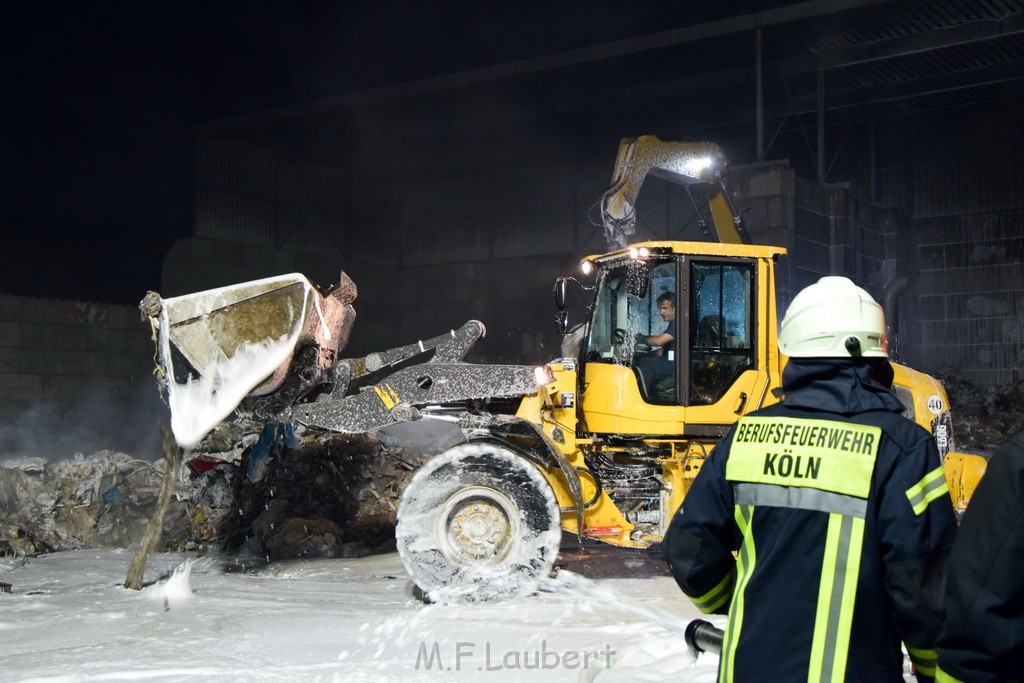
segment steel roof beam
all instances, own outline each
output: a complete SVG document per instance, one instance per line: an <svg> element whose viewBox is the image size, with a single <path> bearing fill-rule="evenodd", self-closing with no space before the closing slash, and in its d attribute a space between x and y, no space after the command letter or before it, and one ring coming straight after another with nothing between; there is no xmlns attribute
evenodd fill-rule
<svg viewBox="0 0 1024 683"><path fill-rule="evenodd" d="M1000 20L983 20L950 27L906 35L838 49L822 54L820 64L813 65L826 69L841 68L925 52L1024 33L1024 13L1017 13Z"/></svg>
<svg viewBox="0 0 1024 683"><path fill-rule="evenodd" d="M852 89L827 94L827 107L829 111L889 102L945 93L1015 81L1024 81L1024 61L1015 61L955 72L932 75L920 78L870 87ZM816 112L818 104L815 95L805 95L800 97L792 113L805 114Z"/></svg>

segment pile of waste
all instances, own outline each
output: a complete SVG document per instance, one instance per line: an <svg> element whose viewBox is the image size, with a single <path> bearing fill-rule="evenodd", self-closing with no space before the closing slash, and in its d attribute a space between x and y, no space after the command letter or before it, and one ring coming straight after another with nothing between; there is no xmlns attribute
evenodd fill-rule
<svg viewBox="0 0 1024 683"><path fill-rule="evenodd" d="M355 556L393 549L397 506L402 489L423 459L383 445L375 438L321 434L299 438L278 424L261 435L240 436L226 426L206 439L203 452L187 452L173 500L165 517L158 550L226 551L267 561L286 558ZM70 459L50 463L38 458L0 461L0 556L23 556L62 550L98 547L129 547L140 541L157 502L164 471L163 461L145 462L119 452L100 451L89 456L77 453Z"/></svg>
<svg viewBox="0 0 1024 683"><path fill-rule="evenodd" d="M241 555L272 560L305 557L352 557L393 549L397 507L402 490L423 459L396 448L389 448L373 437L323 433L302 439L281 431L264 429L260 439L238 464L221 462L195 478L193 488L195 502L189 525L191 538L187 547L215 545ZM192 460L193 467L207 460Z"/></svg>
<svg viewBox="0 0 1024 683"><path fill-rule="evenodd" d="M145 462L119 452L104 450L89 456L76 452L72 458L49 463L37 457L0 462L0 555L20 556L59 550L99 547L127 547L141 538L158 496L164 473L163 461ZM181 527L181 516L168 515L169 537L173 536L174 527Z"/></svg>
<svg viewBox="0 0 1024 683"><path fill-rule="evenodd" d="M1024 427L1024 393L1018 385L978 385L950 374L941 378L953 410L956 447L958 451L989 455L1013 433Z"/></svg>

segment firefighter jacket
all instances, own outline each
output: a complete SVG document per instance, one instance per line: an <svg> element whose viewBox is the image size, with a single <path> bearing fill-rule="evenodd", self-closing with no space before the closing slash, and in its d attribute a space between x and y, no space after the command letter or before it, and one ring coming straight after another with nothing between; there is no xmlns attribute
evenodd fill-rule
<svg viewBox="0 0 1024 683"><path fill-rule="evenodd" d="M940 670L936 678L940 681L960 680L969 682L1024 681L1024 571L1020 565L1024 554L1024 431L1018 431L993 456L964 516L956 542L952 549L946 591L946 623L936 646Z"/></svg>
<svg viewBox="0 0 1024 683"><path fill-rule="evenodd" d="M783 372L784 401L740 419L708 457L665 535L664 552L677 583L704 613L728 613L719 669L719 681L903 681L902 639L921 679L928 680L935 674L934 642L942 623L942 587L956 523L936 445L927 431L900 415L904 406L875 377L880 366L892 374L887 362L832 359L791 359Z"/></svg>

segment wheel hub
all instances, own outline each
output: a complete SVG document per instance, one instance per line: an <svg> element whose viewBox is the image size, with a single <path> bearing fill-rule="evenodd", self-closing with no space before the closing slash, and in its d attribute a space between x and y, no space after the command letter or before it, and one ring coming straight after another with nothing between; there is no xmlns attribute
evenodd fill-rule
<svg viewBox="0 0 1024 683"><path fill-rule="evenodd" d="M476 486L460 490L447 501L438 519L441 550L452 561L458 564L474 564L500 561L507 555L519 533L519 525L514 504L503 493L490 488Z"/></svg>

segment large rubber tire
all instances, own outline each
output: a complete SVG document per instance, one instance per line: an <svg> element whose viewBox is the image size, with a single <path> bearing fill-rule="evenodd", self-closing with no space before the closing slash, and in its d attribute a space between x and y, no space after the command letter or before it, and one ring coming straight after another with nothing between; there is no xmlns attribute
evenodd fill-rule
<svg viewBox="0 0 1024 683"><path fill-rule="evenodd" d="M500 446L489 444L462 444L434 457L414 476L403 493L398 510L396 536L398 551L408 572L427 599L434 602L491 600L534 593L540 580L551 572L561 538L559 509L549 484L532 464Z"/></svg>

